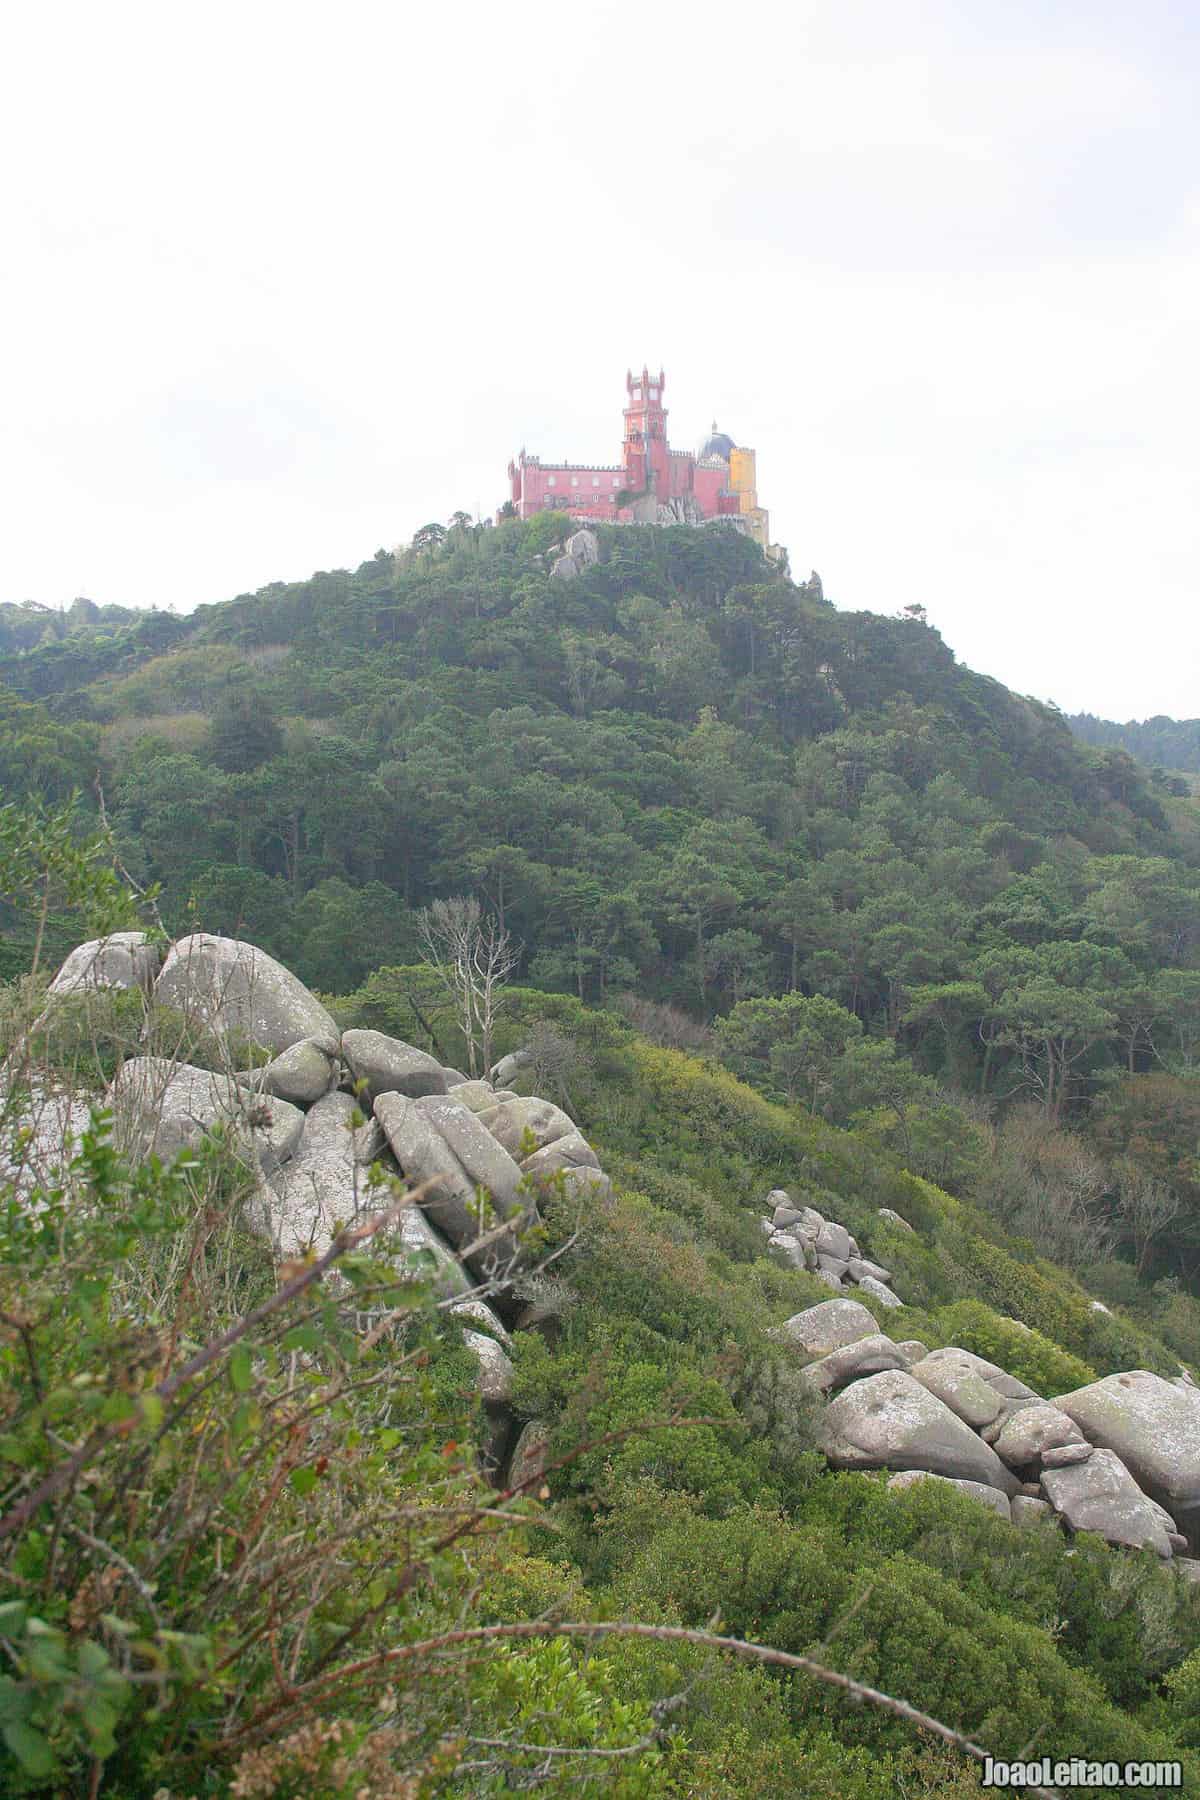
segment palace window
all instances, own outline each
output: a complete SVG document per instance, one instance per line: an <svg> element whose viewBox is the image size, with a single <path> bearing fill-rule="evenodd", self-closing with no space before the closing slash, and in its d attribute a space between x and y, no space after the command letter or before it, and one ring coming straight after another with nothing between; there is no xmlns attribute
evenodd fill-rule
<svg viewBox="0 0 1200 1800"><path fill-rule="evenodd" d="M556 476L550 475L547 479L547 485L551 487L556 486Z"/></svg>
<svg viewBox="0 0 1200 1800"><path fill-rule="evenodd" d="M571 487L579 487L579 479L575 476L571 476Z"/></svg>
<svg viewBox="0 0 1200 1800"><path fill-rule="evenodd" d="M659 390L655 387L651 387L649 390L649 397L652 402L659 400Z"/></svg>
<svg viewBox="0 0 1200 1800"><path fill-rule="evenodd" d="M640 403L642 399L642 390L640 385L633 387L632 397L635 404Z"/></svg>

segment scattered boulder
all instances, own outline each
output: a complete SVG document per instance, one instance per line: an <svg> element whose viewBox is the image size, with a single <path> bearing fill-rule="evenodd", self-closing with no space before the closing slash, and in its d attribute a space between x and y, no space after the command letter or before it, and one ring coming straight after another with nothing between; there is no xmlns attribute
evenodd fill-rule
<svg viewBox="0 0 1200 1800"><path fill-rule="evenodd" d="M487 1079L497 1088L507 1087L515 1075L523 1068L528 1066L532 1060L532 1055L528 1050L520 1049L500 1059L488 1073Z"/></svg>
<svg viewBox="0 0 1200 1800"><path fill-rule="evenodd" d="M884 1334L876 1333L834 1351L803 1369L801 1378L805 1386L820 1394L828 1394L862 1377L892 1369L903 1369L907 1365L898 1347Z"/></svg>
<svg viewBox="0 0 1200 1800"><path fill-rule="evenodd" d="M792 1268L802 1271L807 1267L804 1245L794 1237L776 1230L768 1240L768 1247L782 1254L785 1260Z"/></svg>
<svg viewBox="0 0 1200 1800"><path fill-rule="evenodd" d="M891 1272L877 1264L857 1256L849 1258L848 1271L850 1276L856 1283L862 1283L867 1277L878 1283L883 1284L890 1283L892 1279Z"/></svg>
<svg viewBox="0 0 1200 1800"><path fill-rule="evenodd" d="M451 1072L442 1069L447 1079L446 1093L459 1103L467 1106L471 1111L482 1115L495 1108L497 1103L495 1091L489 1083L481 1079L450 1079Z"/></svg>
<svg viewBox="0 0 1200 1800"><path fill-rule="evenodd" d="M879 1280L868 1275L858 1280L857 1285L860 1291L868 1293L878 1300L888 1309L902 1308L903 1303L893 1291Z"/></svg>
<svg viewBox="0 0 1200 1800"><path fill-rule="evenodd" d="M520 1155L525 1134L529 1133L536 1149L580 1136L576 1124L561 1108L538 1096L519 1096L499 1103L492 1089L492 1110L483 1109L482 1115L489 1131L514 1160Z"/></svg>
<svg viewBox="0 0 1200 1800"><path fill-rule="evenodd" d="M897 1343L897 1348L909 1367L929 1354L928 1348L920 1340L902 1340Z"/></svg>
<svg viewBox="0 0 1200 1800"><path fill-rule="evenodd" d="M478 1387L485 1405L491 1408L506 1407L511 1398L514 1376L513 1364L504 1348L491 1337L465 1327L462 1333L463 1342L476 1358L479 1365Z"/></svg>
<svg viewBox="0 0 1200 1800"><path fill-rule="evenodd" d="M1184 1557L1176 1557L1173 1562L1174 1570L1186 1581L1200 1587L1200 1560Z"/></svg>
<svg viewBox="0 0 1200 1800"><path fill-rule="evenodd" d="M945 1477L929 1471L913 1469L900 1472L890 1477L887 1483L888 1491L904 1491L921 1483L936 1482L956 1489L968 1497L996 1512L1007 1521L1011 1519L1010 1501L1007 1495L992 1486L972 1480Z"/></svg>
<svg viewBox="0 0 1200 1800"><path fill-rule="evenodd" d="M1200 1390L1181 1388L1153 1372L1138 1370L1108 1376L1056 1399L1054 1404L1071 1417L1092 1443L1118 1456L1141 1487L1170 1511L1182 1529L1193 1538L1200 1529Z"/></svg>
<svg viewBox="0 0 1200 1800"><path fill-rule="evenodd" d="M1093 1446L1086 1443L1076 1442L1049 1448L1043 1451L1041 1459L1043 1470L1075 1466L1086 1462L1093 1455Z"/></svg>
<svg viewBox="0 0 1200 1800"><path fill-rule="evenodd" d="M108 1091L110 1103L139 1155L154 1153L165 1160L184 1148L194 1148L218 1127L224 1128L259 1167L269 1175L294 1153L304 1125L304 1113L285 1100L253 1095L231 1077L157 1057L130 1058L120 1069Z"/></svg>
<svg viewBox="0 0 1200 1800"><path fill-rule="evenodd" d="M522 1172L480 1119L466 1107L448 1097L432 1095L415 1099L414 1104L445 1141L474 1185L487 1190L497 1214L506 1218L522 1212L524 1204L521 1194Z"/></svg>
<svg viewBox="0 0 1200 1800"><path fill-rule="evenodd" d="M35 1075L17 1101L0 1092L0 1179L12 1182L16 1195L26 1198L39 1188L71 1183L70 1165L89 1120L94 1101Z"/></svg>
<svg viewBox="0 0 1200 1800"><path fill-rule="evenodd" d="M48 994L58 996L92 990L137 988L149 993L161 961L161 949L142 931L127 931L88 941L72 950L48 987Z"/></svg>
<svg viewBox="0 0 1200 1800"><path fill-rule="evenodd" d="M330 1014L295 976L264 952L245 942L198 932L181 939L170 948L153 990L156 1003L174 1008L219 1035L239 1034L277 1055L302 1040L311 1039L332 1057L338 1053L340 1034Z"/></svg>
<svg viewBox="0 0 1200 1800"><path fill-rule="evenodd" d="M850 1234L843 1226L828 1221L822 1221L816 1235L815 1245L818 1255L837 1259L844 1266L848 1265L851 1252Z"/></svg>
<svg viewBox="0 0 1200 1800"><path fill-rule="evenodd" d="M798 1223L801 1217L800 1211L789 1202L785 1202L776 1205L773 1211L771 1221L775 1229L784 1229Z"/></svg>
<svg viewBox="0 0 1200 1800"><path fill-rule="evenodd" d="M445 1070L436 1059L414 1046L374 1030L354 1029L343 1033L342 1053L356 1082L366 1082L368 1102L373 1102L384 1093L399 1093L411 1099L432 1095L442 1095L447 1091Z"/></svg>
<svg viewBox="0 0 1200 1800"><path fill-rule="evenodd" d="M915 1228L896 1211L888 1207L880 1207L877 1214L887 1222L910 1232L915 1232Z"/></svg>
<svg viewBox="0 0 1200 1800"><path fill-rule="evenodd" d="M874 1375L854 1383L830 1403L821 1422L820 1445L834 1468L921 1470L984 1483L1012 1495L1020 1485L992 1450L955 1413L908 1372L896 1370Z"/></svg>
<svg viewBox="0 0 1200 1800"><path fill-rule="evenodd" d="M822 1268L818 1266L816 1272L817 1278L827 1286L841 1292L843 1286L842 1279L836 1271L830 1268Z"/></svg>
<svg viewBox="0 0 1200 1800"><path fill-rule="evenodd" d="M1053 1510L1046 1500L1021 1494L1013 1497L1010 1502L1012 1522L1016 1525L1025 1527L1042 1525L1056 1520Z"/></svg>
<svg viewBox="0 0 1200 1800"><path fill-rule="evenodd" d="M817 1251L816 1258L818 1272L827 1273L836 1276L840 1284L849 1271L849 1261L823 1254Z"/></svg>
<svg viewBox="0 0 1200 1800"><path fill-rule="evenodd" d="M406 1270L412 1280L432 1278L435 1292L439 1298L468 1294L473 1285L459 1260L447 1242L425 1216L419 1204L415 1202L401 1212L398 1229Z"/></svg>
<svg viewBox="0 0 1200 1800"><path fill-rule="evenodd" d="M506 1484L510 1489L527 1491L536 1490L544 1474L550 1438L550 1426L541 1420L530 1420L522 1427L513 1451Z"/></svg>
<svg viewBox="0 0 1200 1800"><path fill-rule="evenodd" d="M1086 1462L1069 1467L1045 1469L1040 1480L1044 1496L1073 1530L1095 1531L1111 1543L1137 1548L1150 1547L1166 1560L1172 1553L1163 1524L1118 1456L1109 1449L1097 1449Z"/></svg>
<svg viewBox="0 0 1200 1800"><path fill-rule="evenodd" d="M569 1198L585 1196L593 1200L607 1199L612 1194L612 1182L609 1176L597 1168L580 1166L566 1168L561 1173L564 1194Z"/></svg>
<svg viewBox="0 0 1200 1800"><path fill-rule="evenodd" d="M279 1098L301 1107L311 1106L327 1094L337 1081L337 1062L319 1044L311 1040L301 1040L260 1068L240 1072L235 1077L238 1083L255 1091Z"/></svg>
<svg viewBox="0 0 1200 1800"><path fill-rule="evenodd" d="M948 1347L930 1352L930 1360L952 1359L959 1363L967 1364L986 1380L1002 1398L1010 1400L1032 1400L1037 1401L1041 1399L1033 1390L995 1364L967 1350L957 1347Z"/></svg>
<svg viewBox="0 0 1200 1800"><path fill-rule="evenodd" d="M455 1246L462 1247L479 1235L479 1211L474 1184L434 1124L418 1110L417 1102L397 1093L384 1093L376 1100L374 1111L405 1178L421 1187L420 1201L434 1223Z"/></svg>
<svg viewBox="0 0 1200 1800"><path fill-rule="evenodd" d="M822 1357L834 1350L878 1334L878 1325L873 1315L859 1302L849 1298L840 1298L819 1303L792 1316L778 1329L785 1338L810 1356Z"/></svg>
<svg viewBox="0 0 1200 1800"><path fill-rule="evenodd" d="M480 1296L473 1295L453 1302L447 1310L460 1321L472 1320L481 1330L482 1335L489 1335L507 1351L511 1351L512 1339L507 1329L492 1308Z"/></svg>
<svg viewBox="0 0 1200 1800"><path fill-rule="evenodd" d="M536 1177L552 1175L558 1171L576 1168L599 1169L599 1159L582 1134L573 1129L570 1134L559 1138L536 1151L522 1161L519 1168L526 1174Z"/></svg>
<svg viewBox="0 0 1200 1800"><path fill-rule="evenodd" d="M1049 1449L1083 1442L1081 1430L1068 1415L1049 1403L1037 1402L1005 1417L994 1443L997 1453L1009 1467L1020 1467L1036 1461Z"/></svg>
<svg viewBox="0 0 1200 1800"><path fill-rule="evenodd" d="M952 1349L930 1354L910 1367L911 1376L946 1405L957 1417L977 1431L991 1424L1003 1409L1003 1400L966 1358Z"/></svg>
<svg viewBox="0 0 1200 1800"><path fill-rule="evenodd" d="M351 1096L333 1091L319 1100L306 1114L295 1154L269 1180L276 1201L269 1201L271 1236L281 1254L291 1256L313 1251L320 1256L328 1248L337 1229L354 1220L361 1212L378 1210L368 1197L363 1167L377 1158L383 1147L383 1133L374 1119L354 1130L351 1121L359 1109Z"/></svg>

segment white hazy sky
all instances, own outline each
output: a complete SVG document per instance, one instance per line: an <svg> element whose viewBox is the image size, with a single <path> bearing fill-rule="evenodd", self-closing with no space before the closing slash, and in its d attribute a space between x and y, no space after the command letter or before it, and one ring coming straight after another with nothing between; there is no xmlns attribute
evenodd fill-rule
<svg viewBox="0 0 1200 1800"><path fill-rule="evenodd" d="M5 12L0 89L0 598L190 607L321 568L352 566L456 508L494 512L514 450L606 462L617 454L627 364L664 364L674 443L694 446L712 420L758 451L760 494L799 574L816 567L838 606L891 612L918 600L963 660L1024 692L1112 716L1199 715L1197 434L1200 417L1200 13L1194 0L675 0L414 5L210 0L204 7L46 2Z"/></svg>

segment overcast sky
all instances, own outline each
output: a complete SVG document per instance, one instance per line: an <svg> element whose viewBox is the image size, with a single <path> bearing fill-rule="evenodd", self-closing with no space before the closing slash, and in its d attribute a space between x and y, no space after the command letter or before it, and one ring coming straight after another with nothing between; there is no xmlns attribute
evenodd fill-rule
<svg viewBox="0 0 1200 1800"><path fill-rule="evenodd" d="M48 3L10 10L3 29L0 392L0 599L190 607L323 568L350 567L457 508L494 513L514 450L602 463L617 458L627 365L664 365L672 442L693 448L712 421L758 451L759 493L799 575L815 566L836 605L890 612L918 601L963 660L1024 692L1109 716L1200 715L1197 438L1200 427L1200 123L1196 0L732 0L381 4L211 0L202 8Z"/></svg>

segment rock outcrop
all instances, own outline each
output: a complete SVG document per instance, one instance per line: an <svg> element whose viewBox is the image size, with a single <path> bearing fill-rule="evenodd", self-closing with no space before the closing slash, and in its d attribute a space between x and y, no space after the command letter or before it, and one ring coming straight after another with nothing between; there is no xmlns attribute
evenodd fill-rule
<svg viewBox="0 0 1200 1800"><path fill-rule="evenodd" d="M144 931L114 932L107 937L86 942L73 949L49 985L48 996L61 996L90 990L139 988L148 993L159 967L162 952Z"/></svg>
<svg viewBox="0 0 1200 1800"><path fill-rule="evenodd" d="M1011 1496L1021 1485L993 1451L954 1412L906 1371L894 1370L870 1376L844 1389L826 1408L820 1428L820 1445L832 1467L842 1469L923 1470L950 1477L983 1483Z"/></svg>
<svg viewBox="0 0 1200 1800"><path fill-rule="evenodd" d="M121 933L77 947L51 984L52 996L125 986L146 992L151 1023L156 1008L183 1015L226 1060L217 1070L155 1056L134 1057L120 1068L107 1093L123 1139L135 1153L169 1157L223 1132L247 1168L249 1220L285 1259L327 1251L338 1228L382 1204L377 1185L402 1177L416 1195L398 1218L396 1253L414 1279L427 1280L476 1359L487 1424L482 1461L497 1478L517 1429L509 1404L512 1388L511 1337L504 1317L533 1315L514 1300L510 1283L521 1262L523 1228L537 1223L539 1197L553 1184L593 1206L612 1190L595 1151L563 1108L535 1095L519 1096L503 1084L532 1060L523 1050L500 1060L488 1080L470 1079L415 1046L372 1029L340 1031L328 1011L289 970L252 944L200 932L176 941L164 957L143 933ZM39 1080L22 1103L22 1142L0 1158L21 1189L56 1179L89 1114L88 1101ZM582 566L595 559L595 537L583 530L567 546ZM541 1425L518 1435L521 1467L533 1465ZM266 1060L247 1068L248 1051L266 1052Z"/></svg>
<svg viewBox="0 0 1200 1800"><path fill-rule="evenodd" d="M775 1189L765 1198L770 1214L761 1220L769 1248L779 1252L792 1267L811 1271L837 1292L848 1283L875 1297L888 1309L901 1307L902 1302L890 1287L891 1272L885 1267L864 1257L855 1238L844 1225L826 1218L814 1208L794 1202L785 1190Z"/></svg>
<svg viewBox="0 0 1200 1800"><path fill-rule="evenodd" d="M332 1056L339 1054L340 1034L333 1018L300 981L272 957L248 943L197 932L174 943L169 950L153 990L155 1004L169 1006L223 1038L245 1038L276 1055L309 1038Z"/></svg>

